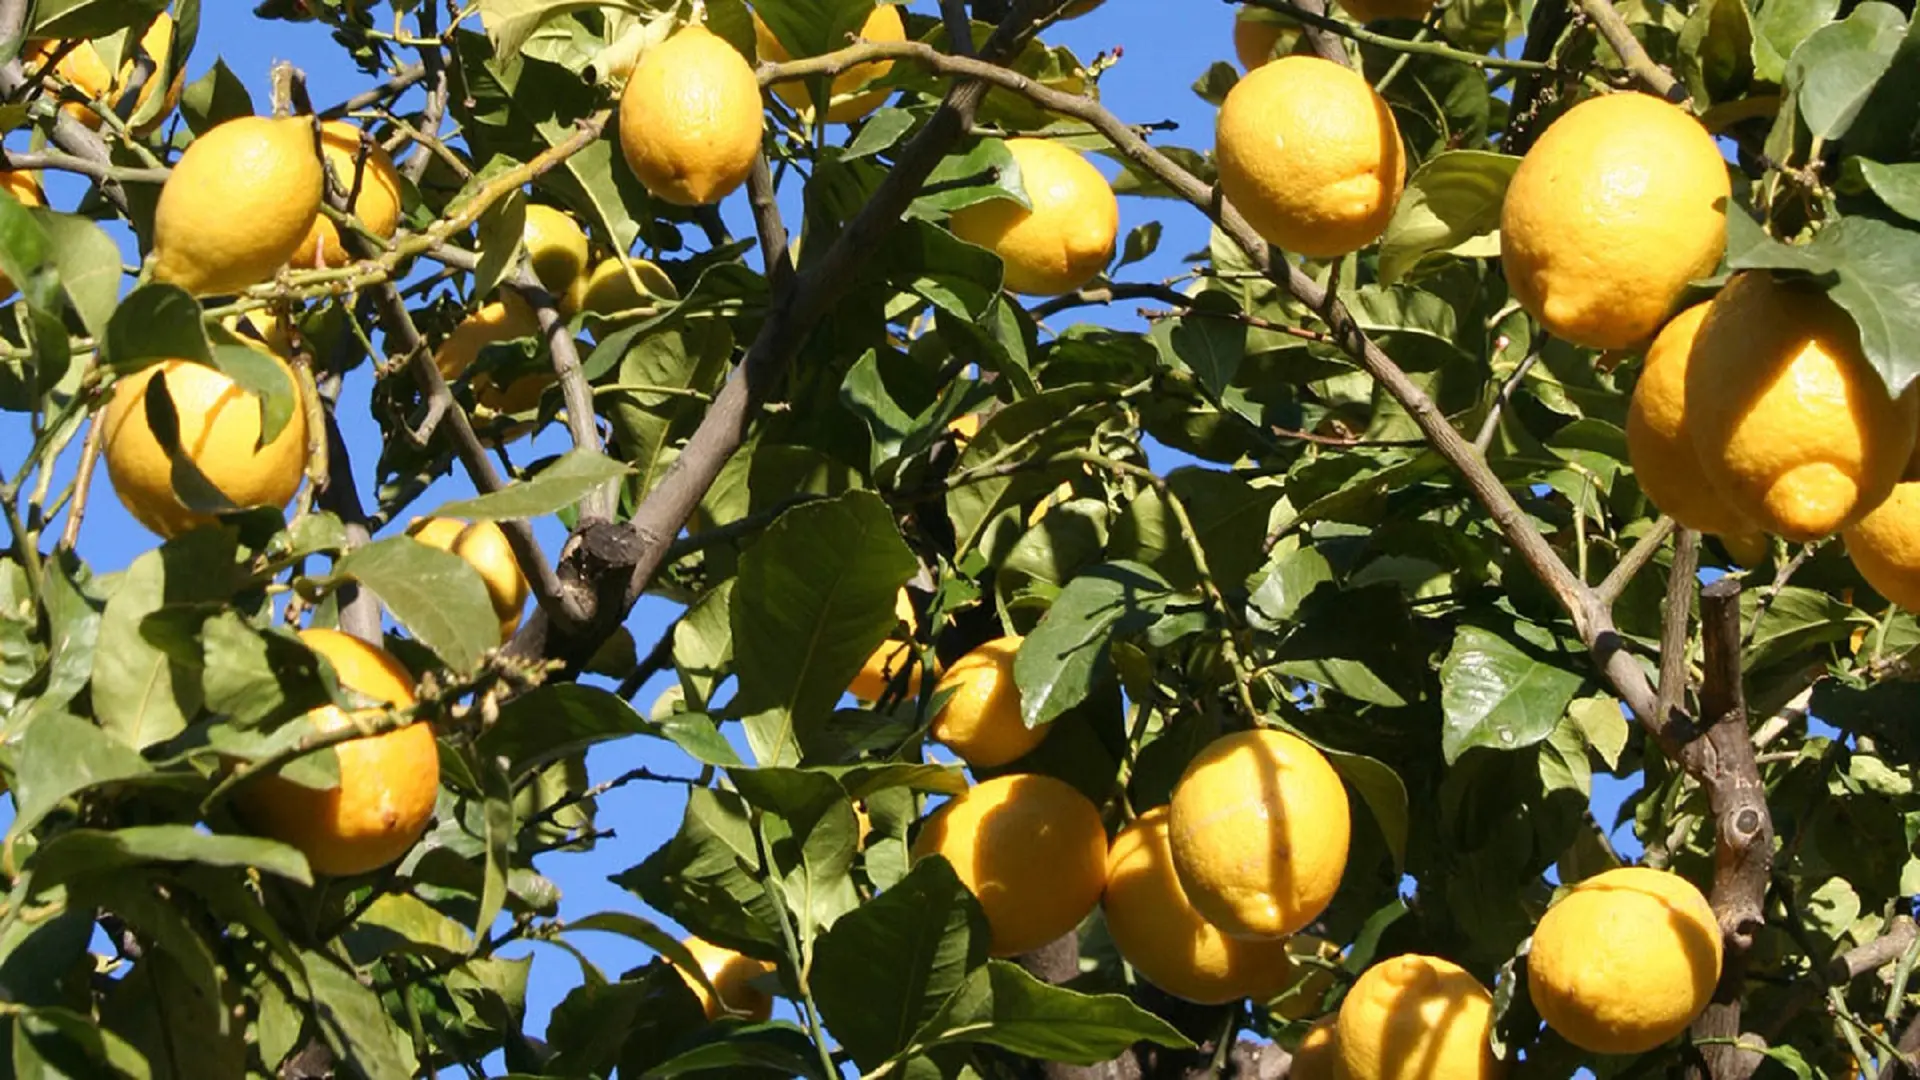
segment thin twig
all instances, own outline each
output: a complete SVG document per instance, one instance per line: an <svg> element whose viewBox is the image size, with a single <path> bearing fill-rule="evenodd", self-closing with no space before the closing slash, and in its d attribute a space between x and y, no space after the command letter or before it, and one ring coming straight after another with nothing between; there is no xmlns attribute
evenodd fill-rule
<svg viewBox="0 0 1920 1080"><path fill-rule="evenodd" d="M321 119L335 119L345 117L354 112L389 101L426 78L427 69L424 63L417 63L400 69L382 83L361 92L319 112Z"/></svg>
<svg viewBox="0 0 1920 1080"><path fill-rule="evenodd" d="M1683 528L1676 533L1664 604L1664 618L1660 646L1660 671L1653 722L1660 732L1676 732L1686 725L1685 709L1689 666L1688 661L1698 556L1699 533ZM1670 756L1676 756L1677 734L1671 734L1662 741Z"/></svg>
<svg viewBox="0 0 1920 1080"><path fill-rule="evenodd" d="M1539 350L1529 353L1502 384L1473 442L1475 450L1484 456L1498 428L1499 421L1513 394L1540 356Z"/></svg>
<svg viewBox="0 0 1920 1080"><path fill-rule="evenodd" d="M563 395L568 429L575 449L597 453L603 449L595 417L592 390L584 376L575 340L566 320L558 311L558 303L541 284L526 261L521 259L513 283L514 289L534 311L543 338L549 349L551 365ZM610 521L614 514L615 485L606 484L588 493L580 501L582 523Z"/></svg>
<svg viewBox="0 0 1920 1080"><path fill-rule="evenodd" d="M1804 544L1777 572L1773 579L1759 597L1752 616L1741 638L1743 648L1751 647L1761 622L1794 576L1823 544L1823 539Z"/></svg>
<svg viewBox="0 0 1920 1080"><path fill-rule="evenodd" d="M1452 48L1439 42L1410 40L1377 33L1336 20L1326 15L1322 4L1314 3L1315 10L1308 9L1309 0L1227 0L1233 3L1243 3L1292 16L1304 24L1309 31L1322 31L1399 53L1439 57L1466 64L1482 70L1548 71L1547 64L1523 59L1511 59ZM1316 52L1330 60L1336 59L1316 47ZM1343 49L1337 62L1346 62Z"/></svg>
<svg viewBox="0 0 1920 1080"><path fill-rule="evenodd" d="M101 420L97 415L89 424L88 432L83 441L80 459L75 476L73 497L56 551L71 551L76 547L81 526L87 509L93 473L101 450L102 428Z"/></svg>
<svg viewBox="0 0 1920 1080"><path fill-rule="evenodd" d="M1626 554L1595 590L1596 595L1601 602L1610 606L1618 600L1632 580L1653 558L1676 526L1672 519L1663 515L1655 523Z"/></svg>

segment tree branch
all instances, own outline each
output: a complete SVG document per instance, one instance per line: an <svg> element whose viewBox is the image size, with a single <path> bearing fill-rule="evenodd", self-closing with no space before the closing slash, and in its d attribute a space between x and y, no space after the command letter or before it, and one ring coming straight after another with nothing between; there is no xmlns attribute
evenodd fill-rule
<svg viewBox="0 0 1920 1080"><path fill-rule="evenodd" d="M543 338L549 348L551 364L563 395L569 432L576 449L601 452L602 444L596 422L591 388L584 377L575 340L567 322L558 311L557 302L540 283L526 260L521 259L511 286L534 311ZM615 489L613 485L606 485L585 495L580 503L582 524L610 521L613 516Z"/></svg>
<svg viewBox="0 0 1920 1080"><path fill-rule="evenodd" d="M1611 48L1621 59L1626 69L1641 85L1655 94L1677 104L1685 103L1691 98L1684 86L1677 81L1671 73L1652 60L1610 0L1579 0L1579 5Z"/></svg>
<svg viewBox="0 0 1920 1080"><path fill-rule="evenodd" d="M1324 0L1226 0L1236 4L1243 3L1288 15L1299 21L1318 55L1343 65L1347 65L1347 54L1338 39L1343 37L1405 55L1435 56L1466 64L1481 70L1508 70L1534 72L1549 70L1550 66L1541 62L1523 59L1510 59L1457 49L1440 42L1408 39L1378 33L1331 18L1326 14ZM1331 51L1321 43L1331 41Z"/></svg>
<svg viewBox="0 0 1920 1080"><path fill-rule="evenodd" d="M1650 562L1676 528L1672 519L1663 515L1648 532L1626 554L1595 590L1597 598L1606 605L1613 605L1638 573Z"/></svg>

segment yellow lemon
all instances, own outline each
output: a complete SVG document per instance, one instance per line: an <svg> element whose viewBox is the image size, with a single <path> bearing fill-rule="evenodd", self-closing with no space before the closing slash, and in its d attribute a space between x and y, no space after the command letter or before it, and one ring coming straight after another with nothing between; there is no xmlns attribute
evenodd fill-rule
<svg viewBox="0 0 1920 1080"><path fill-rule="evenodd" d="M760 146L765 121L758 82L750 65L736 49L701 25L693 23L643 55L626 86L619 106L619 132L623 153L630 168L654 196L673 204L689 206L714 203L744 184Z"/></svg>
<svg viewBox="0 0 1920 1080"><path fill-rule="evenodd" d="M1685 527L1707 533L1746 536L1757 531L1710 485L1688 433L1686 410L1686 377L1690 352L1711 305L1699 304L1680 313L1660 332L1647 354L1643 370L1632 396L1626 428L1629 459L1642 489L1657 508Z"/></svg>
<svg viewBox="0 0 1920 1080"><path fill-rule="evenodd" d="M0 188L26 206L37 207L46 205L45 195L34 173L28 170L0 172ZM0 271L0 301L14 294L17 286L4 273Z"/></svg>
<svg viewBox="0 0 1920 1080"><path fill-rule="evenodd" d="M125 105L126 90L134 77L136 58L130 49L124 54L118 73L111 73L93 43L84 40L65 53L53 70L91 100L101 102L118 113ZM140 40L140 48L154 65L143 82L131 109L120 115L133 116L151 100L171 56L174 21L165 11L158 13ZM176 107L184 88L185 66L175 71L166 91L162 110L133 128L135 135L144 135L155 129ZM71 102L61 105L63 112L96 131L104 123L94 108ZM59 42L49 41L32 44L22 52L29 63L36 66L61 46Z"/></svg>
<svg viewBox="0 0 1920 1080"><path fill-rule="evenodd" d="M342 876L369 872L392 863L406 853L425 830L436 804L439 774L437 748L431 725L421 722L381 734L352 739L333 748L338 761L339 785L328 790L314 790L269 773L250 783L239 794L244 817L266 835L300 849L316 872ZM302 630L301 640L332 664L342 686L388 706L405 707L414 704L412 675L385 650L333 629ZM319 731L337 731L356 722L337 706L326 706L308 715Z"/></svg>
<svg viewBox="0 0 1920 1080"><path fill-rule="evenodd" d="M1744 534L1723 534L1718 538L1737 565L1751 569L1765 564L1771 556L1771 544L1766 534L1757 531Z"/></svg>
<svg viewBox="0 0 1920 1080"><path fill-rule="evenodd" d="M1085 796L1063 781L1040 774L1015 774L987 781L950 800L924 822L911 850L915 860L936 854L944 856L982 907L991 932L991 955L1005 957L1032 951L1075 929L1099 902L1105 882L1107 843L1099 812Z"/></svg>
<svg viewBox="0 0 1920 1080"><path fill-rule="evenodd" d="M1878 593L1904 608L1920 611L1920 482L1903 482L1877 507L1858 522L1843 532L1847 552L1855 568Z"/></svg>
<svg viewBox="0 0 1920 1080"><path fill-rule="evenodd" d="M1325 965L1339 962L1342 950L1335 944L1310 934L1296 934L1286 939L1286 949L1290 957L1317 960L1321 963L1295 962L1293 975L1277 994L1268 996L1280 998L1271 1008L1274 1014L1288 1020L1302 1020L1319 1012L1326 995L1334 984L1335 974Z"/></svg>
<svg viewBox="0 0 1920 1080"><path fill-rule="evenodd" d="M1626 348L1646 341L1663 325L1688 282L1712 273L1725 249L1725 207L1731 191L1725 163L1712 137L1689 113L1660 99L1637 93L1616 93L1584 101L1553 122L1526 154L1511 180L1502 209L1502 266L1515 299L1551 333L1577 345L1600 349Z"/></svg>
<svg viewBox="0 0 1920 1080"><path fill-rule="evenodd" d="M850 123L864 118L885 102L892 91L881 89L855 94L863 87L887 75L893 67L893 60L883 59L853 66L833 79L830 88L830 104L825 118L832 123ZM873 9L857 35L866 42L893 43L908 40L898 6L883 2ZM753 20L757 53L763 62L777 64L789 62L793 58L756 13ZM790 81L774 84L774 93L804 116L811 116L814 104L809 81Z"/></svg>
<svg viewBox="0 0 1920 1080"><path fill-rule="evenodd" d="M1722 969L1722 934L1712 907L1696 887L1675 873L1625 866L1579 882L1548 911L1536 928L1527 962L1530 998L1546 1023L1574 1045L1598 1054L1638 1054L1657 1048L1685 1030L1709 1003Z"/></svg>
<svg viewBox="0 0 1920 1080"><path fill-rule="evenodd" d="M310 119L243 117L221 123L197 138L179 159L161 191L154 214L154 279L175 284L196 295L235 293L270 278L300 249L318 214L325 182Z"/></svg>
<svg viewBox="0 0 1920 1080"><path fill-rule="evenodd" d="M1686 379L1686 413L1693 444L1707 478L1733 508L1767 532L1798 542L1812 541L1852 525L1887 498L1899 480L1913 449L1920 402L1911 391L1894 400L1863 354L1855 326L1839 306L1817 289L1782 284L1761 271L1737 274L1715 300L1691 352Z"/></svg>
<svg viewBox="0 0 1920 1080"><path fill-rule="evenodd" d="M935 690L953 693L930 727L933 738L956 753L971 766L993 768L1011 763L1032 751L1046 738L1051 726L1030 727L1023 721L1020 693L1014 679L1013 667L1022 639L1015 635L989 641L961 657L943 674Z"/></svg>
<svg viewBox="0 0 1920 1080"><path fill-rule="evenodd" d="M504 531L497 522L484 521L472 523L450 518L415 519L407 533L421 543L457 555L474 568L481 578L500 624L501 641L513 636L531 588L519 566Z"/></svg>
<svg viewBox="0 0 1920 1080"><path fill-rule="evenodd" d="M1335 1043L1338 1013L1320 1019L1311 1026L1293 1053L1288 1080L1338 1080L1337 1064L1338 1056Z"/></svg>
<svg viewBox="0 0 1920 1080"><path fill-rule="evenodd" d="M1505 1075L1506 1066L1494 1057L1488 1040L1493 1026L1493 1002L1490 993L1473 976L1449 961L1428 956L1404 955L1381 962L1364 972L1341 1005L1334 1034L1335 1050L1343 1080L1494 1080Z"/></svg>
<svg viewBox="0 0 1920 1080"><path fill-rule="evenodd" d="M849 685L848 692L862 701L873 702L880 700L899 674L906 670L906 697L917 697L920 689L920 671L917 664L917 652L911 642L890 638L875 649ZM918 631L917 618L907 590L903 588L897 592L895 610L897 619L906 625L909 635Z"/></svg>
<svg viewBox="0 0 1920 1080"><path fill-rule="evenodd" d="M608 318L650 306L661 300L675 300L680 296L671 280L654 263L642 258L609 258L597 263L579 286L579 297L573 307ZM635 289L634 278L638 279L639 288Z"/></svg>
<svg viewBox="0 0 1920 1080"><path fill-rule="evenodd" d="M348 121L326 121L321 128L321 152L339 187L354 196L350 209L367 229L383 239L391 239L398 226L402 199L400 177L389 154L375 142L370 143L363 164L361 160L361 129ZM351 261L333 221L322 214L318 216L290 262L299 267L339 267Z"/></svg>
<svg viewBox="0 0 1920 1080"><path fill-rule="evenodd" d="M1168 835L1168 809L1162 805L1142 814L1116 836L1108 853L1103 909L1108 932L1122 956L1143 978L1172 995L1203 1004L1219 1004L1245 997L1264 1000L1280 993L1292 976L1287 943L1279 939L1256 940L1231 938L1203 918L1187 900L1174 871Z"/></svg>
<svg viewBox="0 0 1920 1080"><path fill-rule="evenodd" d="M1190 902L1204 917L1231 935L1251 937L1279 937L1301 930L1324 910L1340 884L1347 858L1351 829L1348 797L1337 773L1317 749L1295 736L1274 729L1232 733L1216 740L1194 758L1177 784L1171 801L1171 840L1176 869Z"/></svg>
<svg viewBox="0 0 1920 1080"><path fill-rule="evenodd" d="M535 335L540 331L534 312L510 293L506 299L486 304L456 326L435 352L434 360L443 377L450 381L462 377L473 364L482 350L490 345Z"/></svg>
<svg viewBox="0 0 1920 1080"><path fill-rule="evenodd" d="M1233 30L1233 39L1236 57L1245 71L1251 72L1264 66L1272 60L1275 48L1289 29L1275 21L1252 17L1255 10L1244 6L1239 11Z"/></svg>
<svg viewBox="0 0 1920 1080"><path fill-rule="evenodd" d="M1220 189L1264 238L1281 249L1315 258L1331 258L1363 248L1381 236L1391 216L1405 180L1405 158L1396 122L1387 104L1357 72L1317 56L1287 56L1258 67L1233 87L1218 114L1216 136Z"/></svg>
<svg viewBox="0 0 1920 1080"><path fill-rule="evenodd" d="M564 302L586 269L589 253L588 239L577 223L562 210L542 204L529 204L525 210L523 236L532 270L543 287L558 301Z"/></svg>
<svg viewBox="0 0 1920 1080"><path fill-rule="evenodd" d="M1355 21L1363 24L1383 19L1423 20L1430 14L1435 0L1336 0L1339 4Z"/></svg>
<svg viewBox="0 0 1920 1080"><path fill-rule="evenodd" d="M718 999L697 981L682 974L682 978L700 1001L708 1020L730 1017L757 1023L767 1020L771 1013L772 997L753 985L753 981L776 970L772 964L746 956L696 937L689 937L682 941L719 995Z"/></svg>
<svg viewBox="0 0 1920 1080"><path fill-rule="evenodd" d="M152 379L162 376L177 420L178 455L236 507L285 506L300 485L308 453L305 411L297 405L276 439L261 447L260 401L218 370L196 363L175 359L157 364L116 382L102 418L103 455L114 491L135 519L162 537L172 537L214 520L212 515L189 510L173 492L173 460L149 425L145 397ZM293 387L294 374L277 356L275 362Z"/></svg>
<svg viewBox="0 0 1920 1080"><path fill-rule="evenodd" d="M957 444L963 445L977 435L982 424L982 415L977 413L968 413L956 418L947 425L947 430L952 433Z"/></svg>
<svg viewBox="0 0 1920 1080"><path fill-rule="evenodd" d="M995 199L965 207L953 213L949 224L957 237L995 252L1005 264L1005 288L1032 295L1056 295L1074 291L1098 276L1113 256L1119 225L1118 203L1107 180L1079 153L1044 138L1013 138L1005 143L1017 166L1032 209L1006 199Z"/></svg>

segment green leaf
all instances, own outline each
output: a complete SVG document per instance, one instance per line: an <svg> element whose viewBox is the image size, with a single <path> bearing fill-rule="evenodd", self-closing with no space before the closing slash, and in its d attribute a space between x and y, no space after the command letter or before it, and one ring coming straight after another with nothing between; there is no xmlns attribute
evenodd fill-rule
<svg viewBox="0 0 1920 1080"><path fill-rule="evenodd" d="M517 832L514 792L511 781L497 758L480 762L479 770L484 799L480 808L484 828L482 836L484 855L480 896L474 915L474 933L479 936L489 932L506 903L514 842Z"/></svg>
<svg viewBox="0 0 1920 1080"><path fill-rule="evenodd" d="M1826 140L1836 140L1846 132L1887 69L1907 32L1907 19L1896 6L1876 0L1871 0L1856 7L1845 20L1817 29L1797 47L1786 66L1785 79L1812 134Z"/></svg>
<svg viewBox="0 0 1920 1080"><path fill-rule="evenodd" d="M484 652L498 644L499 624L479 575L463 558L419 543L406 535L373 542L352 551L335 566L335 577L350 577L374 593L398 621L456 672L471 671Z"/></svg>
<svg viewBox="0 0 1920 1080"><path fill-rule="evenodd" d="M379 896L368 906L345 936L349 949L357 961L371 964L390 952L404 950L437 962L445 962L467 956L473 951L474 939L466 928L413 895L387 893Z"/></svg>
<svg viewBox="0 0 1920 1080"><path fill-rule="evenodd" d="M1736 98L1752 79L1755 33L1745 0L1706 0L1694 7L1679 35L1679 73L1694 98L1703 104Z"/></svg>
<svg viewBox="0 0 1920 1080"><path fill-rule="evenodd" d="M1383 236L1380 253L1380 280L1387 284L1395 284L1417 269L1428 256L1447 252L1478 258L1498 254L1497 235L1505 193L1520 158L1481 150L1451 150L1435 156L1423 164L1410 179Z"/></svg>
<svg viewBox="0 0 1920 1080"><path fill-rule="evenodd" d="M41 712L10 733L6 742L16 764L13 787L16 810L8 838L24 836L62 801L81 792L148 774L151 766L127 744L107 734L94 724L65 712Z"/></svg>
<svg viewBox="0 0 1920 1080"><path fill-rule="evenodd" d="M396 1026L377 995L331 957L311 951L303 954L318 1026L323 1037L340 1059L352 1062L354 1070L370 1080L408 1080L420 1069L409 1039Z"/></svg>
<svg viewBox="0 0 1920 1080"><path fill-rule="evenodd" d="M104 362L124 376L152 364L166 359L180 359L211 365L212 356L199 305L189 293L175 285L154 283L142 286L125 296L108 321L102 352Z"/></svg>
<svg viewBox="0 0 1920 1080"><path fill-rule="evenodd" d="M181 97L180 110L189 128L197 137L226 120L255 115L255 107L244 84L221 59L216 58L214 65L200 78L187 85Z"/></svg>
<svg viewBox="0 0 1920 1080"><path fill-rule="evenodd" d="M43 604L50 631L48 675L35 708L55 708L65 704L87 685L94 662L104 605L88 567L70 552L58 553L44 565L42 589Z"/></svg>
<svg viewBox="0 0 1920 1080"><path fill-rule="evenodd" d="M1460 627L1440 672L1445 726L1442 733L1442 754L1449 765L1472 747L1512 750L1536 744L1552 733L1585 678L1551 662L1551 658L1482 628L1470 625ZM1562 663L1585 663L1583 655Z"/></svg>
<svg viewBox="0 0 1920 1080"><path fill-rule="evenodd" d="M498 492L444 505L432 515L481 520L531 519L557 513L573 506L591 492L626 475L628 467L591 450L572 450L529 479L519 481Z"/></svg>
<svg viewBox="0 0 1920 1080"><path fill-rule="evenodd" d="M1784 81L1788 59L1809 35L1832 21L1840 8L1840 0L1767 0L1754 21L1752 54L1755 78L1763 82L1780 84Z"/></svg>
<svg viewBox="0 0 1920 1080"><path fill-rule="evenodd" d="M613 882L629 890L656 911L709 941L758 955L777 955L785 914L776 907L766 888L747 868L759 866L760 856L742 799L733 793L698 787L690 791L685 814L676 835L639 865L612 877Z"/></svg>
<svg viewBox="0 0 1920 1080"><path fill-rule="evenodd" d="M119 300L122 273L120 248L102 228L85 218L35 207L32 214L48 237L51 255L69 302L88 332L97 336L104 334Z"/></svg>
<svg viewBox="0 0 1920 1080"><path fill-rule="evenodd" d="M818 55L846 46L849 35L857 32L876 5L874 0L760 0L753 7L790 56L796 59Z"/></svg>
<svg viewBox="0 0 1920 1080"><path fill-rule="evenodd" d="M826 1080L817 1051L807 1035L791 1024L776 1022L729 1029L720 1039L697 1046L647 1070L644 1075L650 1080L664 1080L698 1073L713 1076L751 1076L765 1074L784 1077L803 1077L809 1080Z"/></svg>
<svg viewBox="0 0 1920 1080"><path fill-rule="evenodd" d="M1044 983L1010 962L995 960L975 970L912 1039L914 1053L953 1043L982 1043L1044 1061L1089 1065L1108 1060L1138 1041L1177 1049L1190 1048L1192 1043L1164 1021L1117 994L1085 995Z"/></svg>
<svg viewBox="0 0 1920 1080"><path fill-rule="evenodd" d="M288 845L258 837L207 833L186 825L132 826L112 831L74 829L63 833L43 845L29 862L37 889L83 877L154 863L190 863L218 867L255 868L305 885L313 881L304 855Z"/></svg>
<svg viewBox="0 0 1920 1080"><path fill-rule="evenodd" d="M1845 168L1849 177L1857 176L1861 184L1868 189L1890 209L1911 221L1920 222L1920 163L1886 165L1864 158L1855 157L1846 159Z"/></svg>
<svg viewBox="0 0 1920 1080"><path fill-rule="evenodd" d="M1358 792L1379 826L1397 870L1404 868L1410 818L1409 801L1405 783L1393 769L1374 758L1321 746L1321 750L1348 785Z"/></svg>
<svg viewBox="0 0 1920 1080"><path fill-rule="evenodd" d="M906 877L840 920L816 943L810 984L829 1030L862 1070L870 1070L907 1047L914 1034L962 984L968 973L986 962L988 942L984 914L945 859L935 858L919 861Z"/></svg>
<svg viewBox="0 0 1920 1080"><path fill-rule="evenodd" d="M1128 265L1145 260L1155 253L1159 246L1163 230L1162 224L1158 220L1137 226L1130 230L1123 244L1120 258L1113 267L1115 271Z"/></svg>
<svg viewBox="0 0 1920 1080"><path fill-rule="evenodd" d="M748 735L759 762L770 765L798 760L793 727L828 715L861 665L896 625L895 596L918 567L886 505L873 493L856 491L799 506L780 516L742 557L730 614L740 690L737 710L749 717Z"/></svg>
<svg viewBox="0 0 1920 1080"><path fill-rule="evenodd" d="M557 683L542 686L512 699L502 707L497 720L481 734L475 746L485 758L506 758L512 774L517 776L603 741L636 734L662 734L658 726L646 720L624 699L606 690L575 683Z"/></svg>
<svg viewBox="0 0 1920 1080"><path fill-rule="evenodd" d="M676 968L658 962L613 984L588 982L574 990L554 1009L546 1037L557 1053L540 1071L547 1076L607 1076L617 1063L621 1077L650 1075L648 1069L662 1062L684 1038L708 1023L696 998Z"/></svg>
<svg viewBox="0 0 1920 1080"><path fill-rule="evenodd" d="M33 9L34 18L28 35L29 39L52 38L75 38L86 40L105 37L117 31L146 24L167 7L169 0L41 0Z"/></svg>
<svg viewBox="0 0 1920 1080"><path fill-rule="evenodd" d="M843 151L842 160L852 160L882 153L896 146L917 123L914 114L907 109L895 107L885 107L872 114L860 127L854 138Z"/></svg>
<svg viewBox="0 0 1920 1080"><path fill-rule="evenodd" d="M227 343L227 331L219 330L211 350L209 366L225 375L241 388L259 400L261 432L257 446L265 446L279 436L301 403L291 373L263 349L245 345Z"/></svg>
<svg viewBox="0 0 1920 1080"><path fill-rule="evenodd" d="M1005 199L1030 210L1032 204L1023 185L1021 169L1003 139L985 138L975 142L969 150L944 158L930 174L924 186L929 191L916 199L908 213L912 216L935 216L987 201Z"/></svg>
<svg viewBox="0 0 1920 1080"><path fill-rule="evenodd" d="M1569 716L1581 731L1589 747L1596 751L1610 768L1617 768L1630 735L1631 726L1617 701L1605 694L1575 700L1569 707Z"/></svg>
<svg viewBox="0 0 1920 1080"><path fill-rule="evenodd" d="M1098 424L1112 413L1112 406L1102 400L1102 387L1078 385L1044 392L1012 403L992 416L964 449L953 471L986 470L1009 461L1042 461L1056 451L1085 448ZM956 534L956 558L966 555L980 541L994 517L1009 506L1035 499L1081 471L1079 462L1063 462L1054 466L990 478L953 487L947 494L947 509Z"/></svg>
<svg viewBox="0 0 1920 1080"><path fill-rule="evenodd" d="M758 819L789 907L798 917L802 947L809 946L815 934L860 904L849 875L856 851L859 829L850 798L834 777L822 772L789 768L734 768L727 773L744 800L765 812Z"/></svg>
<svg viewBox="0 0 1920 1080"><path fill-rule="evenodd" d="M1085 572L1066 585L1035 629L1025 637L1015 658L1014 675L1020 690L1022 717L1029 728L1047 724L1088 697L1096 683L1106 678L1111 668L1110 646L1116 636L1140 632L1160 615L1174 593L1163 577L1143 565L1122 562L1098 566Z"/></svg>
<svg viewBox="0 0 1920 1080"><path fill-rule="evenodd" d="M1728 265L1735 270L1765 268L1800 271L1817 275L1816 282L1828 287L1830 297L1850 314L1859 330L1863 353L1897 396L1920 374L1920 234L1868 217L1846 216L1824 228L1811 243L1797 248L1752 237L1759 230L1741 214L1730 214ZM1735 233L1743 234L1743 246L1735 249Z"/></svg>
<svg viewBox="0 0 1920 1080"><path fill-rule="evenodd" d="M92 1019L63 1008L41 1007L17 1011L13 1020L13 1074L23 1080L52 1080L64 1077L122 1077L131 1080L146 1080L152 1075L146 1059L120 1037L99 1027Z"/></svg>
<svg viewBox="0 0 1920 1080"><path fill-rule="evenodd" d="M1802 659L1820 645L1847 640L1856 625L1854 608L1837 598L1810 588L1787 586L1774 595L1763 614L1758 614L1760 590L1750 590L1742 594L1742 625L1753 627L1743 653L1743 669L1755 673L1782 661Z"/></svg>
<svg viewBox="0 0 1920 1080"><path fill-rule="evenodd" d="M1150 335L1164 363L1168 368L1189 370L1209 395L1217 398L1233 380L1247 351L1248 326L1239 317L1242 313L1239 305L1226 291L1210 290L1193 297L1193 314L1158 322Z"/></svg>
<svg viewBox="0 0 1920 1080"><path fill-rule="evenodd" d="M524 249L526 198L524 191L515 190L486 209L477 223L476 237L480 255L474 274L474 289L477 296L491 295L511 271L518 256Z"/></svg>
<svg viewBox="0 0 1920 1080"><path fill-rule="evenodd" d="M904 290L911 291L955 318L973 321L981 320L999 296L1003 278L1003 267L997 255L961 240L948 230L926 221L910 221L893 228L885 243L884 263L891 279Z"/></svg>
<svg viewBox="0 0 1920 1080"><path fill-rule="evenodd" d="M228 610L205 621L200 628L205 659L200 682L207 709L244 728L297 715L331 702L331 695L312 654L292 632L276 629L258 630L239 615Z"/></svg>

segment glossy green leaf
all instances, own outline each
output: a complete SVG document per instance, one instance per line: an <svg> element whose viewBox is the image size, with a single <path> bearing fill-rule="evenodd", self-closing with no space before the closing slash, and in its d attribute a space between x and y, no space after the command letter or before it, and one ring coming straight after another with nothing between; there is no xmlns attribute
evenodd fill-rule
<svg viewBox="0 0 1920 1080"><path fill-rule="evenodd" d="M556 513L572 506L591 492L626 475L628 467L590 450L573 450L531 477L514 483L501 491L443 505L433 515L482 520L533 519Z"/></svg>
<svg viewBox="0 0 1920 1080"><path fill-rule="evenodd" d="M1837 139L1846 132L1891 62L1907 31L1906 17L1892 4L1871 0L1856 7L1845 19L1815 31L1797 47L1786 66L1785 79L1811 132L1825 140Z"/></svg>
<svg viewBox="0 0 1920 1080"><path fill-rule="evenodd" d="M1087 698L1096 683L1107 677L1111 665L1110 648L1116 636L1139 632L1163 611L1175 593L1165 580L1146 566L1130 563L1115 563L1094 568L1077 577L1063 589L1037 627L1023 639L1015 659L1014 676L1019 687L1023 721L1030 727L1047 724Z"/></svg>
<svg viewBox="0 0 1920 1080"><path fill-rule="evenodd" d="M370 543L351 552L335 566L336 576L353 578L376 595L398 621L456 671L472 670L484 652L499 642L499 623L480 577L463 558L420 543L402 535Z"/></svg>
<svg viewBox="0 0 1920 1080"><path fill-rule="evenodd" d="M1555 656L1520 644L1474 625L1460 627L1440 672L1445 723L1442 734L1442 753L1449 764L1474 746L1511 751L1540 742L1553 731L1586 677L1567 669L1585 662L1584 654Z"/></svg>
<svg viewBox="0 0 1920 1080"><path fill-rule="evenodd" d="M210 866L253 868L304 884L312 880L305 857L291 846L259 837L213 834L185 825L149 825L112 830L76 829L60 834L37 851L32 861L36 887L42 888L92 874L110 873L132 867L157 863L192 863Z"/></svg>
<svg viewBox="0 0 1920 1080"><path fill-rule="evenodd" d="M1427 257L1444 252L1479 258L1498 253L1497 234L1505 192L1520 158L1483 150L1449 150L1428 160L1410 177L1382 239L1380 253L1380 279L1387 284L1398 282L1417 269Z"/></svg>
<svg viewBox="0 0 1920 1080"><path fill-rule="evenodd" d="M995 960L974 971L912 1039L912 1049L919 1052L950 1043L983 1043L1041 1060L1088 1065L1109 1059L1132 1044L1144 1041L1171 1048L1188 1048L1192 1043L1162 1020L1118 994L1085 995L1043 983L1010 962Z"/></svg>

